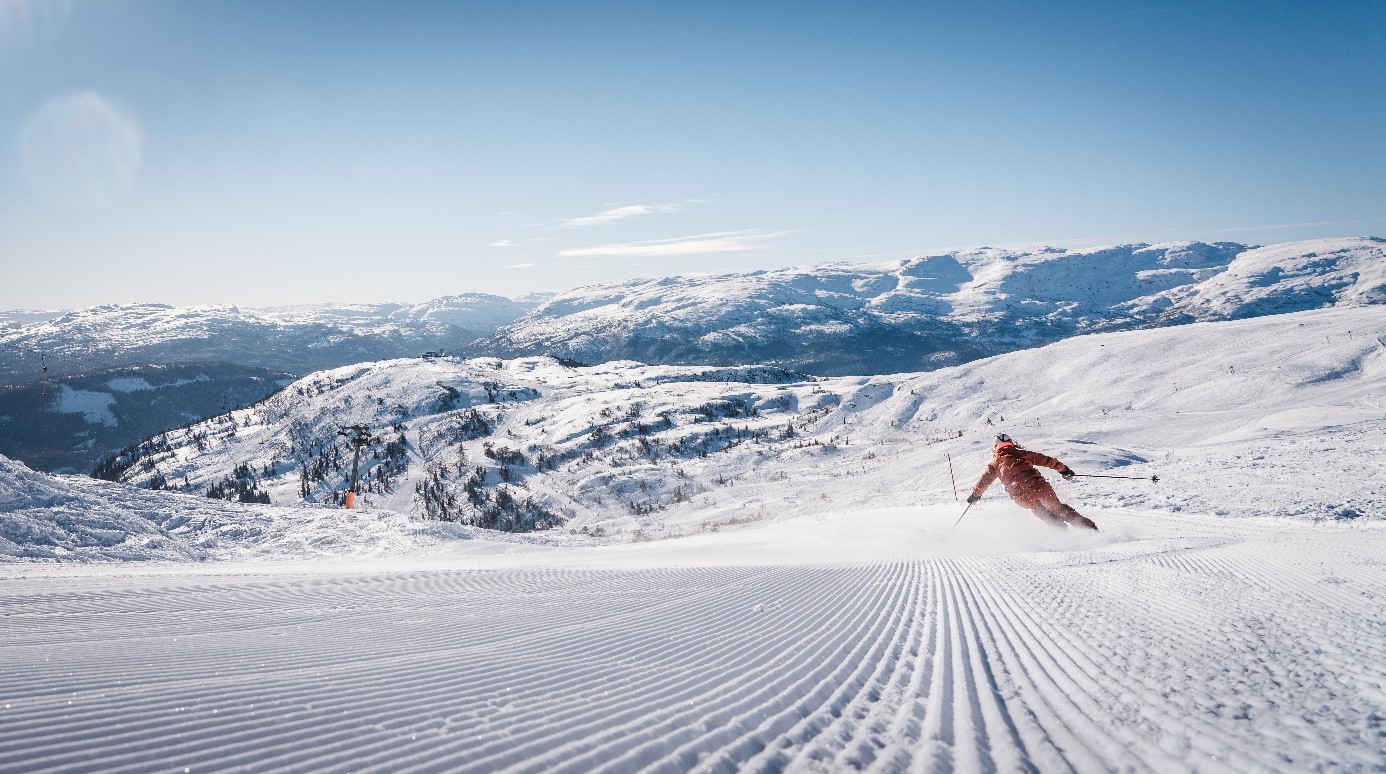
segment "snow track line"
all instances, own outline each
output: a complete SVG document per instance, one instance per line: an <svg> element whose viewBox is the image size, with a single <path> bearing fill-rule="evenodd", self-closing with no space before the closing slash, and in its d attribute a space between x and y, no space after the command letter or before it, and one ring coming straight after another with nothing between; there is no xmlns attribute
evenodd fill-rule
<svg viewBox="0 0 1386 774"><path fill-rule="evenodd" d="M1080 677L1085 686L1078 696L1089 698L1093 703L1087 714L1096 722L1105 715L1128 715L1130 708L1137 708L1137 718L1144 719L1150 727L1180 729L1185 725L1181 718L1187 714L1180 708L1170 705L1160 693L1139 682L1133 681L1127 671L1113 662L1113 653L1107 649L1106 643L1120 643L1131 630L1112 625L1111 621L1123 618L1119 610L1094 593L1084 595L1088 604L1071 612L1053 611L1042 615L1047 622L1059 621L1063 624L1047 623L1041 626L1047 632L1051 647L1048 652L1055 657L1065 656L1072 661L1062 671L1071 676ZM1181 744L1188 750L1198 749L1206 758L1196 762L1200 766L1218 768L1217 757L1230 749L1249 759L1257 757L1255 749L1214 731L1201 732ZM1204 740L1207 735L1218 737L1217 744L1209 744ZM1121 700L1122 693L1137 697L1135 702ZM1164 756L1176 752L1161 747ZM1025 614L1032 617L1040 611L1032 611ZM1077 621L1072 620L1075 613L1082 618ZM1033 585L1027 592L1033 594L1036 590ZM1042 628L1036 621L1032 626Z"/></svg>
<svg viewBox="0 0 1386 774"><path fill-rule="evenodd" d="M155 685L158 682L164 681L164 676L168 675L169 668L165 661L165 666L159 666L159 664L152 664L149 670L154 671L160 675L162 680L152 681ZM359 626L363 623L358 619L354 619L348 622L354 626ZM474 642L469 646L484 646L486 642ZM326 669L340 669L340 667L334 667L330 665ZM391 606L391 610L398 613L398 608ZM272 624L271 629L274 626L279 626L279 624ZM193 659L197 659L198 656L194 654ZM114 682L108 686L110 687L114 687ZM45 644L42 648L48 648ZM297 664L291 664L291 666L297 666ZM183 678L180 676L176 678ZM201 670L201 667L197 668Z"/></svg>
<svg viewBox="0 0 1386 774"><path fill-rule="evenodd" d="M913 749L924 741L924 721L928 700L926 687L932 682L935 664L932 658L933 647L939 636L939 617L929 613L936 607L937 589L931 583L923 583L919 592L917 622L911 626L912 639L910 643L909 658L905 663L908 671L899 682L902 687L891 710L893 715L883 734L862 739L853 745L859 751L866 747L874 759L868 769L878 771L907 769L913 756Z"/></svg>
<svg viewBox="0 0 1386 774"><path fill-rule="evenodd" d="M264 745L263 747L264 740L262 739L260 743L260 748L263 753Z"/></svg>
<svg viewBox="0 0 1386 774"><path fill-rule="evenodd" d="M523 678L525 677L524 674L511 673L511 676ZM582 681L582 677L572 677L569 681ZM525 657L526 660L530 656L525 656L524 653L517 653L517 656ZM607 634L606 637L609 638L613 637L617 637L617 634ZM620 669L620 667L615 667L615 669Z"/></svg>
<svg viewBox="0 0 1386 774"><path fill-rule="evenodd" d="M823 727L823 722L810 717L804 720L789 734L798 748L791 757L786 755L774 761L781 769L784 763L827 764L836 769L862 769L876 758L877 746L869 741L877 738L889 725L889 720L912 698L909 687L919 649L922 626L921 607L925 603L922 567L912 566L908 578L908 585L903 591L901 614L890 625L887 642L881 637L888 656L880 658L869 676L863 676L854 696L847 696L843 687L834 699L843 705L835 720ZM865 675L868 659L859 674Z"/></svg>
<svg viewBox="0 0 1386 774"><path fill-rule="evenodd" d="M745 663L752 663L763 668L765 663L763 659L759 658L760 653L744 646L736 649L719 660L709 665L712 668L726 669L732 667ZM677 689L686 691L693 687L688 680L680 680ZM746 601L737 603L746 605L742 611L748 611L752 610L752 606L747 599ZM632 701L626 701L625 705L632 705L638 709L640 707L639 703ZM776 633L781 634L792 630L782 626ZM695 628L700 622L694 621L691 628ZM618 637L624 638L626 633L618 633ZM744 620L748 616L742 615L736 617ZM694 681L698 687L702 687L700 681ZM717 611L720 616L725 617L721 610ZM709 623L716 623L715 619ZM628 661L631 659L623 659L623 661ZM677 664L676 659L673 663Z"/></svg>
<svg viewBox="0 0 1386 774"><path fill-rule="evenodd" d="M1181 733L1167 732L1187 725L1182 719L1205 712L1212 718L1236 707L1229 702L1242 701L1244 713L1276 706L1273 698L1268 706L1263 698L1268 693L1280 694L1281 707L1311 701L1303 692L1314 692L1318 683L1332 675L1356 671L1350 655L1312 678L1295 679L1293 664L1318 661L1324 657L1311 655L1318 632L1271 631L1258 627L1256 618L1241 619L1223 608L1232 596L1210 597L1203 608L1181 603L1180 591L1171 588L1170 593L1146 598L1142 617L1129 607L1094 598L1088 607L1105 611L1100 615L1084 615L1080 628L1064 625L1067 631L1081 631L1081 635L1064 634L1055 652L1071 652L1085 656L1084 672L1103 675L1106 683L1139 699L1135 706L1125 702L1115 705L1120 717L1123 704L1140 709L1135 718L1173 739L1178 751L1199 751L1198 766L1217 766L1229 761L1271 770L1295 769L1279 749L1291 738L1298 750L1319 746L1315 730L1288 717L1291 726L1250 732L1249 717L1240 724L1241 733L1230 734L1218 724L1206 723ZM1276 667L1278 674L1257 668L1269 646L1277 653L1287 645L1289 649L1289 672ZM1114 652L1107 644L1132 638L1161 644L1152 654ZM1381 660L1371 661L1356 693L1364 697L1371 696L1371 685L1381 685ZM1262 594L1253 586L1251 599L1272 617L1288 598L1275 594ZM1061 622L1073 620L1071 615L1046 603L1045 620ZM1259 738L1266 734L1281 740L1280 745L1254 744L1246 737ZM1228 672L1224 667L1212 668L1208 665L1247 665L1239 672ZM1342 757L1343 753L1321 752L1322 757ZM1358 718L1364 733L1371 720ZM1037 593L1036 584L1017 593ZM1050 587L1055 579L1047 577L1044 582ZM1354 693L1343 685L1341 693ZM1220 686L1214 694L1210 686Z"/></svg>
<svg viewBox="0 0 1386 774"><path fill-rule="evenodd" d="M891 584L892 591L886 607L879 609L873 620L863 622L855 647L848 642L841 644L824 667L800 678L798 682L785 688L774 700L780 708L778 714L761 722L755 729L697 763L706 766L738 766L743 760L747 769L781 770L789 759L788 750L820 735L828 718L835 719L834 724L852 722L846 710L852 696L860 694L867 681L865 674L890 663L883 660L883 653L897 637L900 624L909 620L903 613L908 606L917 573L911 567L897 566L889 579L881 582ZM850 648L849 652L839 656L844 648Z"/></svg>
<svg viewBox="0 0 1386 774"><path fill-rule="evenodd" d="M1081 768L1101 767L1101 760L1082 741L1077 729L1091 725L1091 718L1067 697L1071 694L1083 695L1084 690L1067 670L1050 663L1046 669L1038 660L1048 655L1045 639L1024 621L1018 622L1005 616L1011 602L1002 596L987 592L987 583L975 577L975 570L954 561L950 568L958 578L953 584L957 589L960 607L968 611L969 617L981 622L987 637L976 641L1000 656L995 662L1010 691L1020 698L1029 693L1033 698L1016 708L1018 717L1007 719L1008 738L1017 749L1034 748L1025 759L1048 763L1040 769L1077 764ZM986 688L995 695L1002 695L1002 687L988 669ZM1022 768L1020 760L1014 760L999 768L1014 770ZM1022 655L1029 656L1029 670ZM1055 678L1066 683L1061 689ZM1028 745L1021 740L1022 735L1029 739Z"/></svg>
<svg viewBox="0 0 1386 774"><path fill-rule="evenodd" d="M1012 674L1016 691L1029 709L1029 719L1042 738L1042 748L1058 754L1069 765L1086 761L1082 768L1109 770L1116 768L1167 768L1174 761L1162 751L1138 738L1116 746L1092 743L1108 737L1093 732L1111 726L1112 706L1120 704L1120 697L1103 685L1108 682L1071 642L1062 641L1045 621L1037 618L1033 610L1019 604L1014 591L1007 592L983 585L978 588L985 603L979 606L995 624L1003 654L1003 663L1015 665Z"/></svg>
<svg viewBox="0 0 1386 774"><path fill-rule="evenodd" d="M342 667L335 667L336 668L329 671L341 671ZM353 688L359 689L363 685L353 685ZM266 699L266 696L259 696L259 699L264 700ZM259 747L263 750L263 738ZM313 722L305 719L304 723L311 723ZM55 712L62 712L62 710L55 710ZM212 696L216 696L215 692L213 692ZM349 666L348 669L352 669ZM424 680L428 680L425 677ZM252 698L256 698L253 695Z"/></svg>
<svg viewBox="0 0 1386 774"><path fill-rule="evenodd" d="M605 730L604 734L610 735L612 731L624 731L629 730L629 725L637 723L642 719L646 719L650 712L649 702L642 702L630 708L628 713L605 719L599 715L591 721L599 727L609 724L613 721L622 721L622 727L615 730ZM549 755L563 757L564 761L561 767L570 770L588 770L589 764L585 762L591 755L571 757L572 750L555 750ZM700 681L701 695L706 700L714 698L721 700L727 700L736 695L736 690L731 693L718 695L715 691L708 691L708 687ZM765 660L768 653L762 651L755 651L750 654L755 656L754 662L750 662L750 666L759 667L763 670L770 670L774 668ZM857 596L846 601L847 609L859 609ZM821 623L816 619L808 630L821 631ZM670 725L680 716L675 716L667 720L661 719L661 725ZM817 617L831 610L817 610L811 614ZM473 760L470 764L476 763L489 764L488 760ZM592 752L601 753L607 753L611 751L597 748ZM845 613L836 612L836 619L841 619ZM541 758L532 763L542 764L545 759ZM835 629L830 631L840 631L840 626ZM852 587L856 583L850 583L847 587ZM823 623L833 619L822 619ZM545 743L545 752L547 752L547 743ZM531 761L524 765L531 766ZM680 713L684 716L690 713ZM787 630L792 629L786 626Z"/></svg>

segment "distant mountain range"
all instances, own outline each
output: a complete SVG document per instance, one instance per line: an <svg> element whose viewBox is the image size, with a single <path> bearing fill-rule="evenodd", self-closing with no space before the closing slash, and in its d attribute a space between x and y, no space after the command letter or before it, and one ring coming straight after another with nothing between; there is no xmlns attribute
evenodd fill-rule
<svg viewBox="0 0 1386 774"><path fill-rule="evenodd" d="M659 364L734 365L762 363L827 375L872 374L926 370L1055 341L1077 334L1386 302L1386 240L1372 237L1309 240L1260 248L1230 243L1135 244L1082 250L981 248L878 264L832 263L740 274L675 276L591 285L554 296L534 294L517 300L482 294L449 296L418 304L307 305L244 310L231 306L177 308L155 304L102 306L62 313L0 312L0 378L29 381L38 375L38 351L49 353L51 373L72 373L145 363L224 362L297 374L440 349L469 356L515 357L549 355L588 364L620 359Z"/></svg>
<svg viewBox="0 0 1386 774"><path fill-rule="evenodd" d="M483 293L442 297L419 304L324 304L244 310L234 306L175 307L159 304L107 305L66 312L0 312L0 378L29 381L39 378L39 351L44 353L52 375L83 373L136 365L186 363L227 363L299 374L346 364L420 354L428 350L459 348L526 314L549 296L539 295L515 300Z"/></svg>
<svg viewBox="0 0 1386 774"><path fill-rule="evenodd" d="M157 432L268 396L283 380L320 370L435 352L508 358L549 355L571 365L630 360L659 365L737 366L759 364L819 375L865 375L925 371L1043 345L1083 333L1148 328L1316 309L1386 304L1386 240L1371 237L1312 240L1257 248L1233 243L1136 244L1083 250L982 248L876 264L836 263L717 276L689 275L591 285L555 296L535 295L514 299L482 294L449 296L418 304L324 304L244 310L230 306L178 308L154 304L101 306L70 312L19 311L0 313L0 376L13 384L0 398L0 452L46 470L85 470L101 456ZM141 378L159 389L124 393L103 385ZM49 367L49 391L40 386L40 351ZM203 366L172 378L160 368ZM161 401L147 410L136 404L152 395ZM107 410L78 411L86 404Z"/></svg>
<svg viewBox="0 0 1386 774"><path fill-rule="evenodd" d="M1136 244L1081 250L1051 248L1020 250L982 248L878 264L827 264L739 274L666 277L596 285L564 293L468 347L468 354L513 357L548 354L588 364L621 358L664 364L770 364L825 375L876 374L925 370L1057 341L1076 334L1241 318L1337 306L1386 303L1386 239L1364 237L1314 240L1255 248L1233 243Z"/></svg>
<svg viewBox="0 0 1386 774"><path fill-rule="evenodd" d="M532 296L514 300L492 295L472 294L440 298L420 304L324 304L249 310L226 306L176 308L160 304L110 305L66 312L21 311L0 313L0 378L10 383L0 386L0 451L46 472L86 472L107 454L157 432L257 402L304 373L353 363L417 355L430 351L455 350L528 312L549 296ZM48 365L46 387L41 368Z"/></svg>

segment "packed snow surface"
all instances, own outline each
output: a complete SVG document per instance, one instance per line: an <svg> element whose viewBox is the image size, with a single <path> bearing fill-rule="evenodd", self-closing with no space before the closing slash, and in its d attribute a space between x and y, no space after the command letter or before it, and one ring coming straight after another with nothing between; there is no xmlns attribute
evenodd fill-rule
<svg viewBox="0 0 1386 774"><path fill-rule="evenodd" d="M920 375L784 383L703 381L675 368L567 374L549 360L393 363L371 392L415 382L420 368L491 369L514 398L487 404L494 439L583 439L633 404L702 407L711 397L797 395L751 415L675 423L650 435L706 432L722 423L797 427L673 462L637 458L640 435L613 439L597 451L625 460L606 483L615 492L625 468L638 468L649 494L700 490L661 509L633 514L611 493L609 515L576 490L593 475L575 455L557 469L527 473L536 495L567 496L573 515L563 528L515 536L379 512L242 504L33 472L13 463L0 464L0 523L11 560L0 567L0 770L602 770L1251 771L1372 770L1386 767L1386 495L1379 446L1386 424L1386 317L1379 306L1091 336ZM1086 472L1137 478L1052 480L1062 497L1102 526L1098 533L1050 529L993 490L959 522L949 468L964 497L999 429ZM284 404L281 411L336 411L328 390ZM248 450L273 433L239 414L237 435ZM397 419L409 436L438 387ZM206 442L209 463L240 444Z"/></svg>
<svg viewBox="0 0 1386 774"><path fill-rule="evenodd" d="M537 553L499 560L467 553L433 562L68 574L41 571L0 585L6 625L0 629L0 768L30 771L275 769L300 771L741 769L1294 771L1381 768L1386 571L1382 525L1317 527L1278 520L1247 522L1147 511L1103 511L1101 535L1055 535L1004 507L985 508L946 538L954 507L925 506L838 514L743 540L717 535L686 542Z"/></svg>

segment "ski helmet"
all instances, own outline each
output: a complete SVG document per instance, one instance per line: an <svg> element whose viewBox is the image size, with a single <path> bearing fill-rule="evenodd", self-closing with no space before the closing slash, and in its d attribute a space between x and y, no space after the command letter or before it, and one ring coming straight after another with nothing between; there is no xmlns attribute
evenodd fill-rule
<svg viewBox="0 0 1386 774"><path fill-rule="evenodd" d="M1000 445L1004 443L1008 443L1013 444L1015 443L1009 435L1005 433L999 433L996 437L996 445Z"/></svg>

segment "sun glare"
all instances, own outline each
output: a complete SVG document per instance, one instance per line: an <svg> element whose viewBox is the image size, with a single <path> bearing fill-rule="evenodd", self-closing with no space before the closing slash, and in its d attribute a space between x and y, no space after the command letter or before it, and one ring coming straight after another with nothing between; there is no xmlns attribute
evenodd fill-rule
<svg viewBox="0 0 1386 774"><path fill-rule="evenodd" d="M65 207L82 210L98 210L107 208L126 197L134 187L142 161L145 136L142 126L132 110L91 90L48 100L25 124L20 135L22 165L26 177L46 198Z"/></svg>

